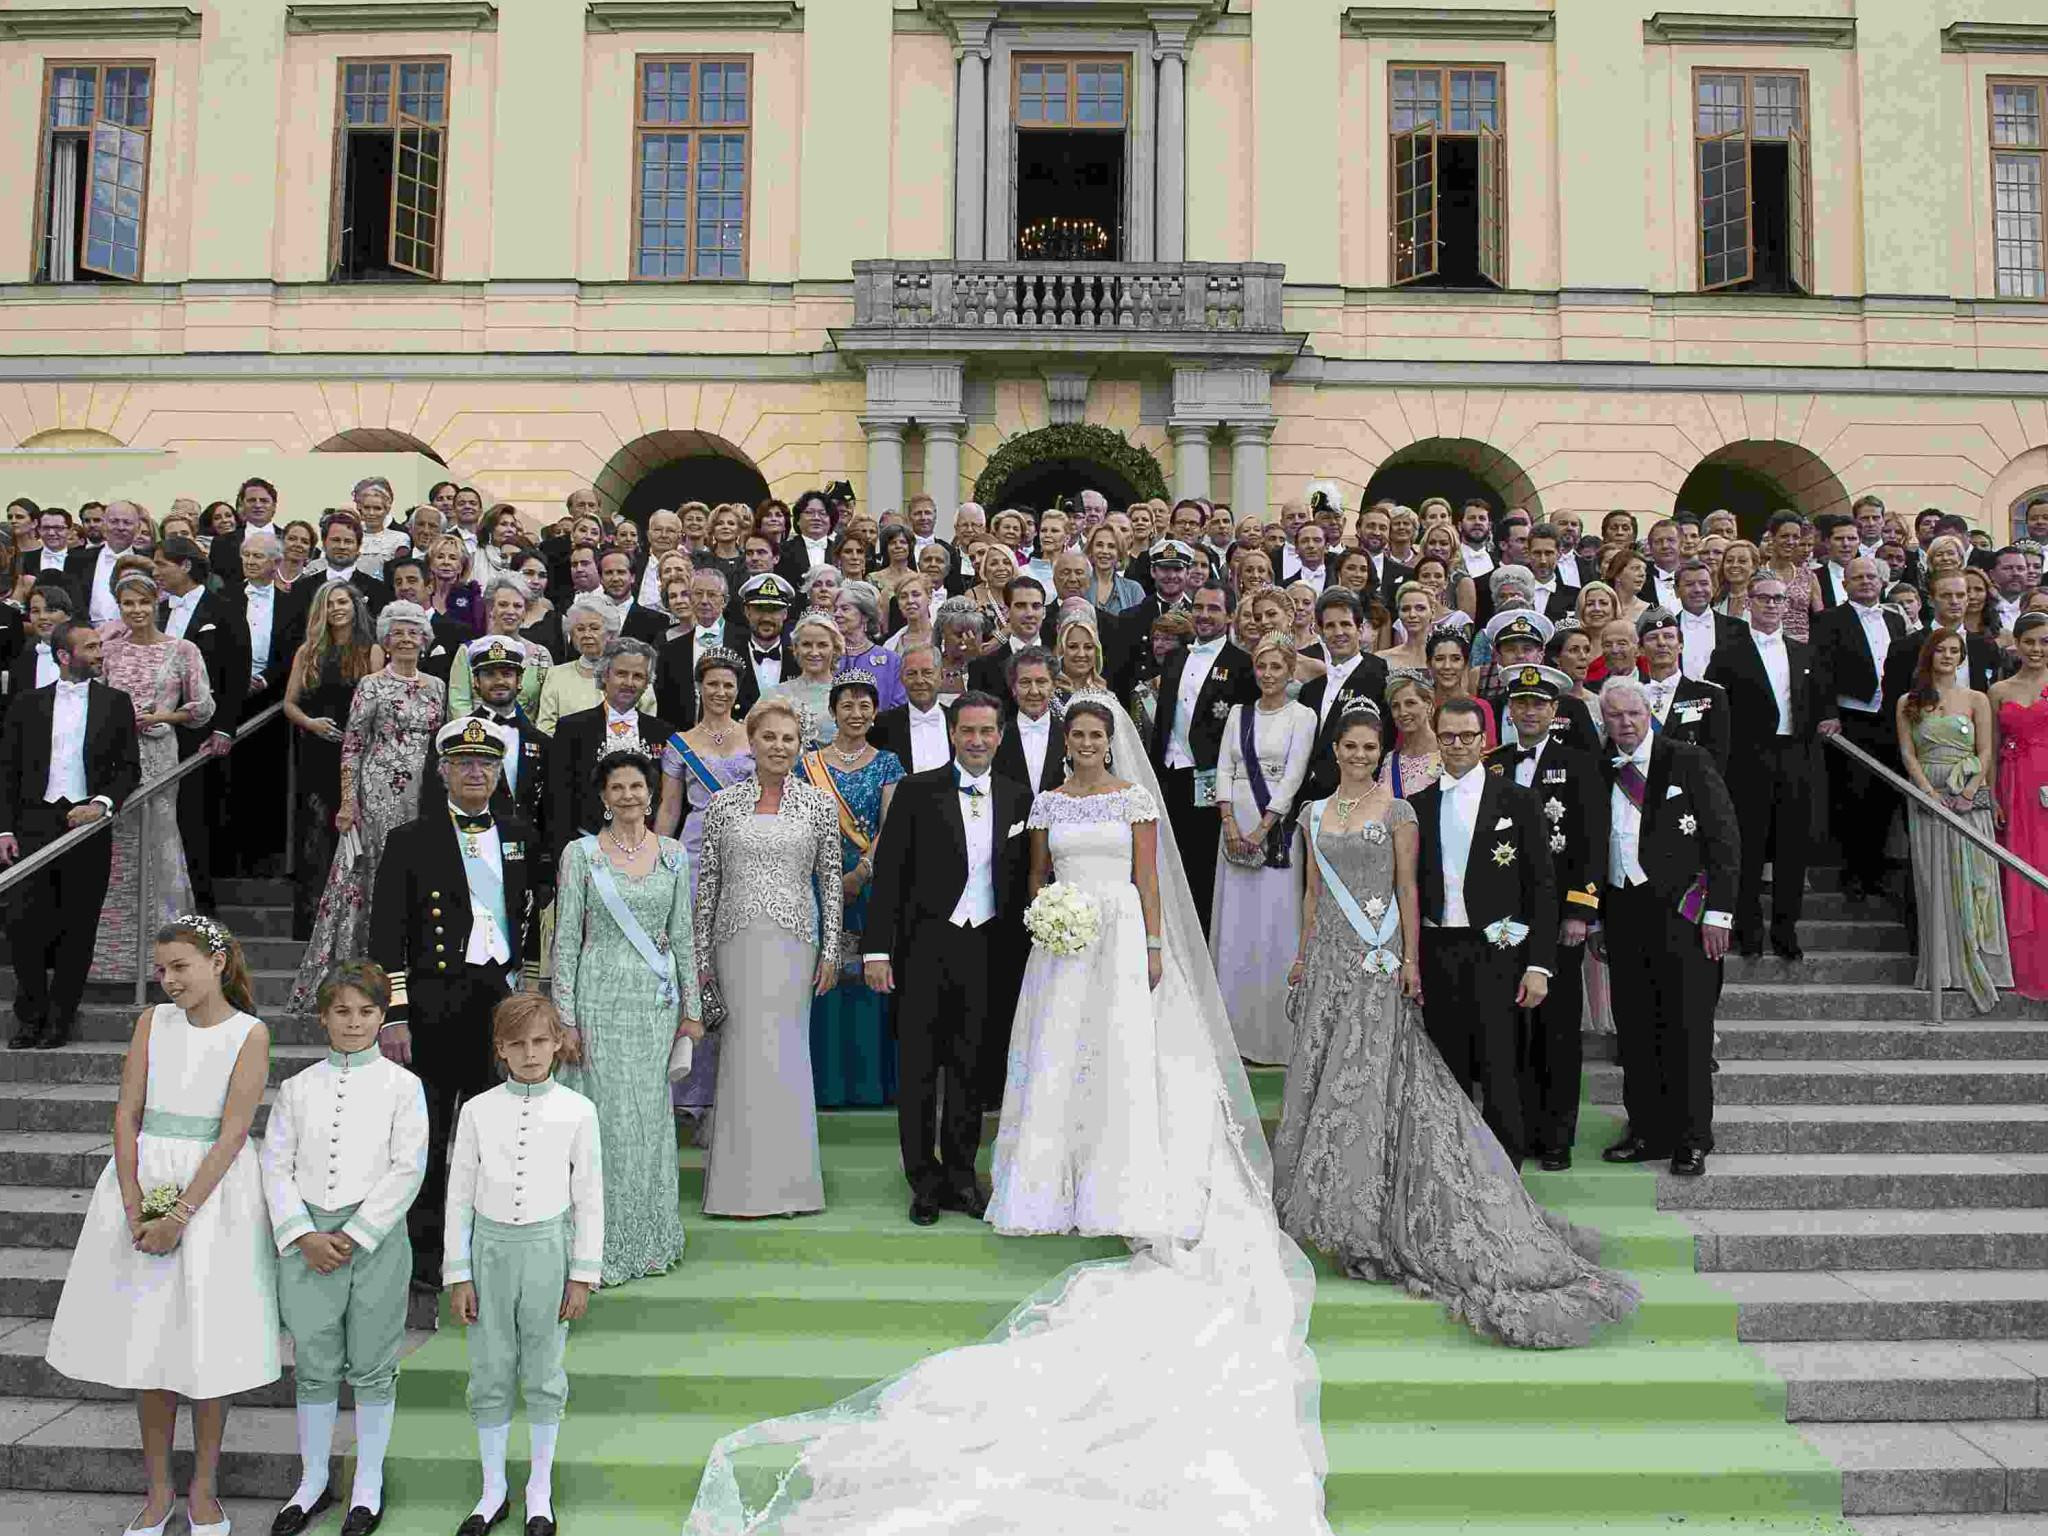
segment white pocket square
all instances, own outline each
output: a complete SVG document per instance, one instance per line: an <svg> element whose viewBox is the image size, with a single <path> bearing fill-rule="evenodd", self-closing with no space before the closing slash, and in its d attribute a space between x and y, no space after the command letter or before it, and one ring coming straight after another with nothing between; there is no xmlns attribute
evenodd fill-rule
<svg viewBox="0 0 2048 1536"><path fill-rule="evenodd" d="M204 633L214 631L218 626L213 623L208 623L201 626L199 632Z"/></svg>
<svg viewBox="0 0 2048 1536"><path fill-rule="evenodd" d="M1678 786L1667 786L1666 799L1675 798L1681 795L1682 789Z"/></svg>
<svg viewBox="0 0 2048 1536"><path fill-rule="evenodd" d="M1511 817L1503 817L1497 820L1495 827L1496 831L1510 830L1513 825L1513 821Z"/></svg>
<svg viewBox="0 0 2048 1536"><path fill-rule="evenodd" d="M1020 821L1009 828L1006 837L1013 837L1026 831L1026 822Z"/></svg>

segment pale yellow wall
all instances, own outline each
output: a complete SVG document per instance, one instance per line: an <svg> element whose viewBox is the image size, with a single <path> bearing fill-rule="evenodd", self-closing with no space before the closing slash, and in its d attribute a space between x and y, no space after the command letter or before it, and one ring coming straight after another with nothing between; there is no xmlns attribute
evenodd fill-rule
<svg viewBox="0 0 2048 1536"><path fill-rule="evenodd" d="M844 279L854 260L886 253L889 234L890 124L875 105L891 100L892 8L889 0L831 0L806 8L806 65L800 182L802 238L798 275L805 278Z"/></svg>
<svg viewBox="0 0 2048 1536"><path fill-rule="evenodd" d="M108 499L116 493L160 517L182 496L205 502L233 499L235 488L250 476L268 480L277 488L282 521L316 521L326 508L348 505L350 488L362 479L379 475L391 482L399 506L422 503L431 484L450 477L445 467L422 455L403 453L286 453L258 446L237 446L224 449L95 451L91 448L59 452L38 447L0 452L0 478L9 497L25 495L43 505L58 505L74 511L84 499Z"/></svg>
<svg viewBox="0 0 2048 1536"><path fill-rule="evenodd" d="M1338 71L1337 22L1343 6L1336 0L1266 0L1252 11L1251 103L1254 111L1252 178L1254 258L1286 263L1290 281L1317 284L1338 281L1338 232L1328 212L1337 178ZM1204 168L1190 161L1190 175Z"/></svg>
<svg viewBox="0 0 2048 1536"><path fill-rule="evenodd" d="M1242 261L1254 259L1252 158L1255 137L1250 38L1219 37L1199 40L1191 50L1186 69L1187 118L1185 143L1188 171L1186 187L1186 254L1191 260ZM1311 217L1311 203L1301 211Z"/></svg>
<svg viewBox="0 0 2048 1536"><path fill-rule="evenodd" d="M951 45L944 36L906 32L893 36L891 54L890 182L886 202L889 225L887 254L906 259L943 259L952 255L954 187L952 153L955 118L955 67Z"/></svg>

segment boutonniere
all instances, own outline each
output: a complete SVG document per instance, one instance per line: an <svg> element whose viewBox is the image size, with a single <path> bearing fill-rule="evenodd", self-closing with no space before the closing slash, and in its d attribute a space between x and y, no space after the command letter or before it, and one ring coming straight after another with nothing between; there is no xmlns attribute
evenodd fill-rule
<svg viewBox="0 0 2048 1536"><path fill-rule="evenodd" d="M1685 835L1691 835L1695 833L1697 825L1696 819L1692 814L1688 813L1680 816L1677 823L1679 831Z"/></svg>
<svg viewBox="0 0 2048 1536"><path fill-rule="evenodd" d="M1553 824L1560 823L1565 813L1565 808L1559 799L1553 796L1543 804L1543 813Z"/></svg>
<svg viewBox="0 0 2048 1536"><path fill-rule="evenodd" d="M1517 851L1513 842L1503 841L1496 844L1492 851L1493 860L1497 866L1506 867L1514 861Z"/></svg>
<svg viewBox="0 0 2048 1536"><path fill-rule="evenodd" d="M512 842L504 845L502 855L505 860L523 859L524 855L523 843Z"/></svg>

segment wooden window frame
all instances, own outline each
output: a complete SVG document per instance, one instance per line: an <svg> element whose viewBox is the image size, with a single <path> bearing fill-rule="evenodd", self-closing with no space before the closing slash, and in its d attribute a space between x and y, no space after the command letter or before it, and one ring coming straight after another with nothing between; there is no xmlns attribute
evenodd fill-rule
<svg viewBox="0 0 2048 1536"><path fill-rule="evenodd" d="M628 281L651 283L732 283L748 281L751 270L751 223L753 210L752 132L759 81L758 59L749 54L654 53L634 55L629 139L630 169L628 251ZM690 137L691 155L685 210L687 272L681 275L644 275L639 271L642 249L643 145L648 134ZM699 276L696 272L697 176L700 165L699 140L704 135L742 138L742 163L740 272L736 275ZM651 123L644 118L645 70L649 64L692 65L693 120L688 123ZM744 123L705 123L695 120L696 104L702 101L700 65L742 65L746 67L746 113Z"/></svg>
<svg viewBox="0 0 2048 1536"><path fill-rule="evenodd" d="M2003 294L1998 292L1998 163L2001 156L2033 155L2040 173L2039 187L2044 203L2048 205L2048 76L1993 75L1986 78L1986 101L1987 168L1989 175L1993 298L2030 303L2048 302L2048 206L2042 212L2044 228L2041 246L2044 292L2040 294ZM2036 94L2037 117L2041 125L2040 142L2032 146L2001 144L1997 136L1995 102L1998 88L2024 87Z"/></svg>
<svg viewBox="0 0 2048 1536"><path fill-rule="evenodd" d="M1754 147L1758 141L1786 144L1788 160L1787 223L1792 238L1788 279L1795 291L1809 295L1814 292L1813 203L1811 164L1813 102L1809 72L1802 68L1758 66L1725 67L1701 64L1691 67L1686 105L1691 149L1696 280L1700 293L1717 292L1756 279ZM1743 275L1708 283L1703 179L1702 146L1711 143L1730 143L1740 140L1743 148L1746 257ZM1759 77L1793 79L1797 82L1796 121L1784 135L1757 133L1754 82ZM1742 79L1741 128L1713 134L1700 131L1700 91L1703 77Z"/></svg>
<svg viewBox="0 0 2048 1536"><path fill-rule="evenodd" d="M1010 113L1012 131L1131 133L1132 98L1135 89L1133 55L1123 52L1019 51L1011 56ZM1022 100L1022 76L1025 66L1042 66L1059 63L1068 67L1069 116L1065 122L1023 121L1018 114ZM1079 121L1073 113L1079 102L1079 65L1101 66L1114 65L1122 79L1122 117L1114 123Z"/></svg>
<svg viewBox="0 0 2048 1536"><path fill-rule="evenodd" d="M1413 60L1389 60L1386 65L1388 169L1388 280L1391 286L1404 286L1440 274L1440 191L1436 182L1441 170L1440 142L1446 138L1474 140L1479 158L1479 220L1477 262L1482 278L1502 291L1507 288L1509 242L1509 167L1506 126L1507 106L1506 62ZM1404 274L1401 253L1404 227L1419 227L1419 215L1404 217L1400 204L1399 170L1426 161L1429 167L1428 254ZM1394 129L1395 81L1399 73L1433 73L1439 77L1440 122ZM1495 127L1451 128L1453 73L1490 75L1494 81ZM1404 155L1404 148L1426 141L1426 149Z"/></svg>
<svg viewBox="0 0 2048 1536"><path fill-rule="evenodd" d="M39 107L35 177L31 190L33 212L29 271L32 279L52 283L74 283L83 279L72 277L33 278L43 269L44 243L48 234L48 181L55 129L50 122L55 74L61 70L92 69L96 77L92 127L86 128L87 227L79 232L81 253L88 240L93 136L105 98L105 73L110 69L142 69L149 77L150 118L148 125L137 131L143 136L143 173L138 220L137 271L133 277L95 271L90 274L97 279L128 284L147 281L148 206L158 97L157 62L153 57L98 57L45 59ZM81 256L79 268L86 270Z"/></svg>
<svg viewBox="0 0 2048 1536"><path fill-rule="evenodd" d="M395 270L426 281L440 281L447 243L448 159L454 90L452 56L443 54L405 55L377 55L338 57L335 72L335 119L330 197L329 275L331 281L357 281L336 277L340 264L348 140L352 134L386 133L392 140L393 161L386 244L387 263ZM431 272L397 261L399 191L401 182L400 158L403 134L408 125L439 133L441 139L438 226ZM391 111L389 123L352 126L347 119L347 75L352 67L381 65L391 69ZM400 108L402 92L400 71L406 66L440 65L444 72L443 119L437 124L406 118Z"/></svg>

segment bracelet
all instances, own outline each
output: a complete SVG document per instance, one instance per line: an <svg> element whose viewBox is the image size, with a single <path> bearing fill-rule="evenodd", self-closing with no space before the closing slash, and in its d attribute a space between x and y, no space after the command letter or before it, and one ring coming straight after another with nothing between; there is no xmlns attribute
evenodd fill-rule
<svg viewBox="0 0 2048 1536"><path fill-rule="evenodd" d="M1146 943L1147 951L1158 952L1163 950L1163 939L1158 936L1148 934Z"/></svg>

